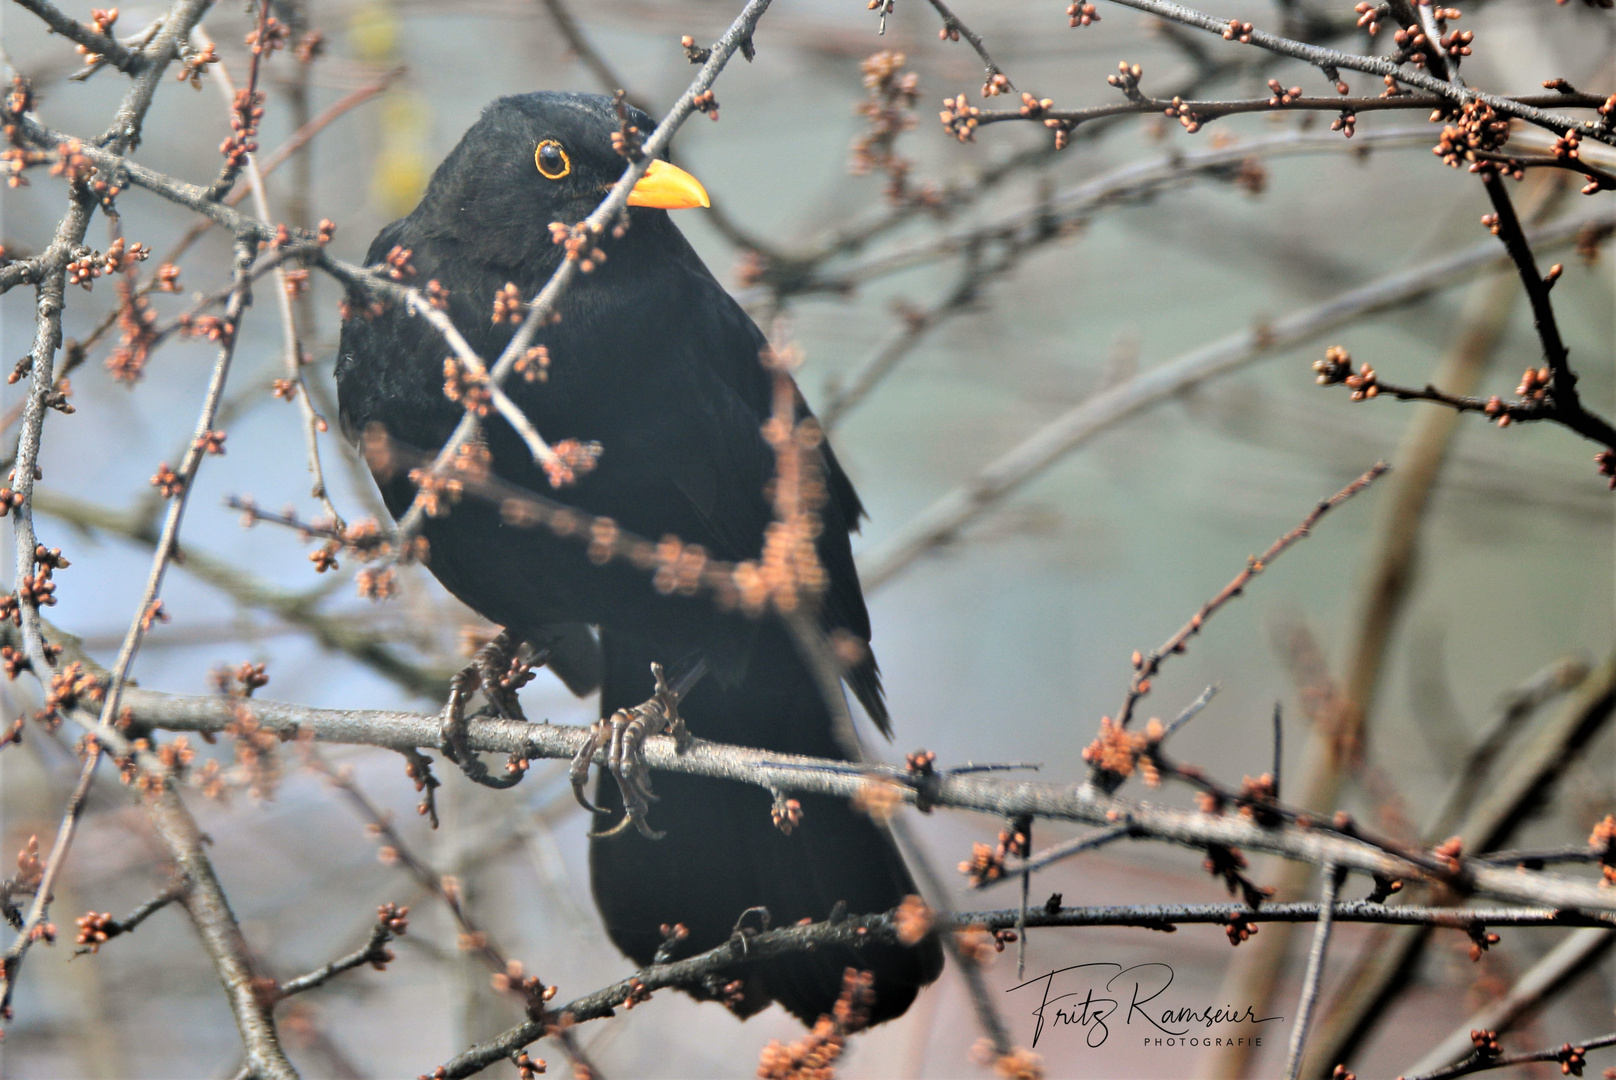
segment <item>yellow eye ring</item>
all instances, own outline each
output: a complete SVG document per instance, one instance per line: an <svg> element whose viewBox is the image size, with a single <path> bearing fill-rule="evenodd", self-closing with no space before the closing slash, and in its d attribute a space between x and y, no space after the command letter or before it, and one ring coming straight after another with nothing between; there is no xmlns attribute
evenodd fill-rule
<svg viewBox="0 0 1616 1080"><path fill-rule="evenodd" d="M570 158L558 141L546 140L538 144L535 151L535 165L540 174L550 180L558 180L568 175L572 168Z"/></svg>

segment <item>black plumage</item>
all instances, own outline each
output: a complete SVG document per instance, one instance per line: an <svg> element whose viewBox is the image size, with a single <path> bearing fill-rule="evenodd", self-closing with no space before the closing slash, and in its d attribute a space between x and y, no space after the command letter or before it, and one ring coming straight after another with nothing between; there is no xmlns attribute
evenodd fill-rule
<svg viewBox="0 0 1616 1080"><path fill-rule="evenodd" d="M555 498L653 539L670 534L726 560L757 558L773 511L765 493L775 459L760 430L771 409L772 374L759 363L766 338L711 274L662 208L634 206L626 233L604 243L608 258L565 293L557 322L538 331L551 359L545 381L509 380L507 391L546 439L596 441L604 448L596 467L567 488L553 489L513 428L494 416L483 427L494 470L501 481ZM564 642L574 661L561 672L577 690L591 682L577 627L599 628L602 716L651 696L653 660L677 671L703 659L711 672L680 706L694 736L785 752L844 758L815 683L779 621L722 612L705 596L659 595L643 572L620 561L598 567L578 541L504 523L496 506L469 497L424 525L429 568L450 591L482 615L536 644ZM638 964L648 963L662 941L661 925L682 922L690 931L681 956L725 941L745 909L765 906L776 924L827 916L840 900L854 913L886 910L916 889L889 836L842 800L805 797L802 825L788 837L771 824L766 791L725 782L658 773L650 821L667 836L655 842L631 830L591 841L591 877L597 903L613 941ZM491 320L494 294L509 282L530 298L564 258L549 225L583 221L625 168L610 139L619 124L611 98L544 92L503 99L490 106L436 172L417 210L378 234L367 260L379 264L396 246L408 249L418 285L434 279L448 291L448 314L481 357L497 357L514 331ZM344 428L355 436L379 424L395 443L431 454L447 440L463 413L444 393L445 342L423 320L395 307L344 322L336 373ZM808 1024L835 1002L846 965L876 972L876 1020L898 1015L942 966L937 944L824 950L744 970L743 1015L776 1000ZM827 444L821 462L827 492L817 550L828 579L820 610L825 628L868 640L869 623L848 540L864 509ZM847 674L847 682L883 733L889 727L873 652ZM377 476L388 508L401 517L416 495L405 469ZM597 804L621 809L613 782L597 786ZM648 133L654 122L633 112L629 120Z"/></svg>

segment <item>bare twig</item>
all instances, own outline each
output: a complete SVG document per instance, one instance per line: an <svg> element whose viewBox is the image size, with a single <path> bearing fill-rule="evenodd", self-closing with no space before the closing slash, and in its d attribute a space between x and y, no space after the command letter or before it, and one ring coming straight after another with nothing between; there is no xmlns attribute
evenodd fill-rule
<svg viewBox="0 0 1616 1080"><path fill-rule="evenodd" d="M1309 955L1295 1021L1290 1038L1285 1076L1287 1080L1297 1080L1302 1062L1302 1055L1322 982L1326 954L1333 925L1335 903L1344 875L1338 874L1334 864L1326 864L1322 869L1323 889L1320 905L1320 913Z"/></svg>
<svg viewBox="0 0 1616 1080"><path fill-rule="evenodd" d="M1141 410L1164 401L1193 386L1374 312L1406 305L1468 275L1501 263L1495 244L1479 245L1377 280L1321 304L1205 346L1094 395L1037 431L978 472L975 477L935 502L890 537L862 554L859 572L867 592L885 584L922 555L954 539L965 526L1073 450ZM1587 218L1537 229L1532 240L1540 247L1574 242Z"/></svg>

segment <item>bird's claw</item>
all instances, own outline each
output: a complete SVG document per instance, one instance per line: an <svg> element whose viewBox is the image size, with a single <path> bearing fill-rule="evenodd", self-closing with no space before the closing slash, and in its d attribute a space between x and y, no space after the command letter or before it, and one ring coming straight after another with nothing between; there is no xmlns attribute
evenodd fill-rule
<svg viewBox="0 0 1616 1080"><path fill-rule="evenodd" d="M508 630L503 630L492 640L476 651L469 664L451 677L449 696L441 715L441 743L444 756L459 766L468 778L482 785L495 788L508 788L518 782L524 774L518 770L504 777L494 777L467 743L467 722L466 705L474 694L481 689L493 715L497 718L526 721L516 692L533 677L533 668L543 663L543 658L529 655L520 640L514 638Z"/></svg>
<svg viewBox="0 0 1616 1080"><path fill-rule="evenodd" d="M650 699L634 708L620 709L592 725L589 737L574 757L569 768L569 778L578 802L591 813L606 813L588 800L584 793L591 763L598 752L605 751L604 766L615 779L622 794L624 809L623 819L610 829L593 835L603 837L615 836L632 824L647 839L661 839L665 834L651 828L646 820L650 803L658 798L652 790L649 773L643 758L643 742L648 735L671 734L683 749L690 737L678 710L681 695L668 685L662 665L653 663L652 668L657 688Z"/></svg>

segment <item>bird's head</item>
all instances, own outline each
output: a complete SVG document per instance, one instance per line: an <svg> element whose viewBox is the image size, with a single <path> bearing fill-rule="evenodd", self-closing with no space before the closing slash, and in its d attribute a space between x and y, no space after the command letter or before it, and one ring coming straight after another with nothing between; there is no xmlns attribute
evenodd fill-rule
<svg viewBox="0 0 1616 1080"><path fill-rule="evenodd" d="M533 244L550 247L550 222L575 223L587 217L621 176L629 163L613 142L624 126L612 97L553 91L503 97L490 105L436 171L416 215L433 231L485 246L495 237L514 260L531 256ZM707 193L693 176L665 161L653 161L630 195L630 206L670 210L709 205ZM654 130L655 122L641 110L626 108L626 120L643 140Z"/></svg>

